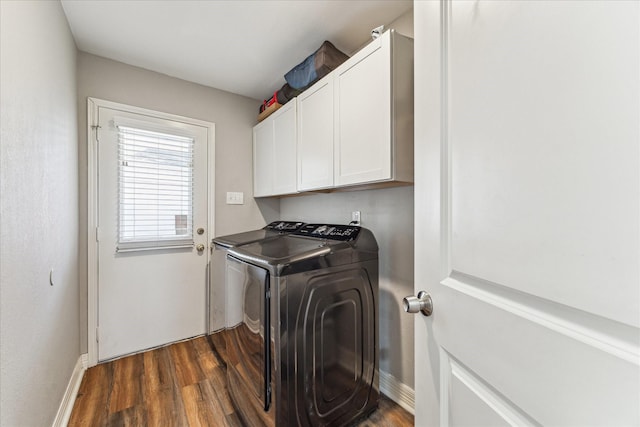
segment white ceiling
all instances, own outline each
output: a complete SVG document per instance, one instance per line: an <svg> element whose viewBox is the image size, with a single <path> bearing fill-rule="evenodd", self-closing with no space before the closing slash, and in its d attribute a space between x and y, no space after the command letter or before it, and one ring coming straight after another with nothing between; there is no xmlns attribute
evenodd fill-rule
<svg viewBox="0 0 640 427"><path fill-rule="evenodd" d="M104 1L62 0L62 4L77 45L80 50L197 83L257 99L267 98L284 84L283 75L317 49L324 40L328 40L345 53L351 54L369 40L371 29L383 24L388 24L412 8L412 0L203 0L199 1L151 0Z"/></svg>

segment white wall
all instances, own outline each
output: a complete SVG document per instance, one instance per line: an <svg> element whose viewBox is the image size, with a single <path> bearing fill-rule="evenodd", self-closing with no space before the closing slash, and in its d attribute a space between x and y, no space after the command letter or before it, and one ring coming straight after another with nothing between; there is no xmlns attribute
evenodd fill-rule
<svg viewBox="0 0 640 427"><path fill-rule="evenodd" d="M402 308L402 297L413 294L414 260L414 243L413 186L384 189L313 195L280 199L280 211L282 219L345 224L351 220L351 211L360 210L362 214L362 226L372 230L379 244L380 299L379 304L380 348L380 369L413 389L414 383L414 316L407 315ZM386 28L395 28L399 33L413 37L413 11L411 10L386 26Z"/></svg>
<svg viewBox="0 0 640 427"><path fill-rule="evenodd" d="M87 126L86 122L87 96L213 122L216 130L215 140L216 152L215 178L216 184L215 235L224 235L264 226L266 222L278 219L279 200L261 200L257 202L252 198L252 128L257 122L257 115L260 101L189 82L79 51L78 56L79 163L80 185L80 258L81 350L87 352L87 186ZM225 196L227 191L242 191L245 195L245 205L226 205Z"/></svg>
<svg viewBox="0 0 640 427"><path fill-rule="evenodd" d="M0 101L1 105L0 186L0 238L1 242L0 265L0 426L42 426L51 425L80 352L77 263L78 255L78 196L76 78L76 48L59 2L25 1L0 1ZM53 269L54 287L49 284L49 269Z"/></svg>

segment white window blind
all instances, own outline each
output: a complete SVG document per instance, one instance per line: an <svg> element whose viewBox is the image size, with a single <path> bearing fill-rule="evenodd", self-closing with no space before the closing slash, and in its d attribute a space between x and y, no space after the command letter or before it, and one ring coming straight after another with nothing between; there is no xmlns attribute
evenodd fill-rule
<svg viewBox="0 0 640 427"><path fill-rule="evenodd" d="M124 126L118 126L119 203L118 252L136 250L184 247L193 246L193 164L194 142L193 138Z"/></svg>

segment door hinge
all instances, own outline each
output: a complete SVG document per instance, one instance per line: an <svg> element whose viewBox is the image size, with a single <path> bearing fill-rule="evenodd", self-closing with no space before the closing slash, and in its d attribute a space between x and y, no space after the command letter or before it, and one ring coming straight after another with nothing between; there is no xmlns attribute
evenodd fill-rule
<svg viewBox="0 0 640 427"><path fill-rule="evenodd" d="M100 240L100 228L98 227L96 227L96 242L99 242Z"/></svg>

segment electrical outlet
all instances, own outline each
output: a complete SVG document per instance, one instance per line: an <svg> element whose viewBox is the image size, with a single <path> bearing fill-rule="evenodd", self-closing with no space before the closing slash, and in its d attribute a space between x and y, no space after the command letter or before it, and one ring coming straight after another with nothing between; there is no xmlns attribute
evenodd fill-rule
<svg viewBox="0 0 640 427"><path fill-rule="evenodd" d="M227 192L226 195L226 203L230 205L233 204L237 205L241 205L244 204L244 193L242 192Z"/></svg>
<svg viewBox="0 0 640 427"><path fill-rule="evenodd" d="M352 223L355 223L355 225L359 225L361 220L361 212L359 211L353 211L352 214Z"/></svg>

